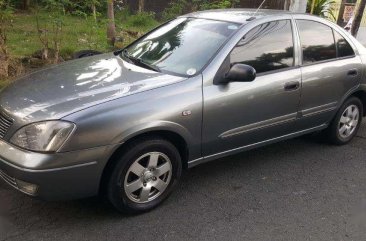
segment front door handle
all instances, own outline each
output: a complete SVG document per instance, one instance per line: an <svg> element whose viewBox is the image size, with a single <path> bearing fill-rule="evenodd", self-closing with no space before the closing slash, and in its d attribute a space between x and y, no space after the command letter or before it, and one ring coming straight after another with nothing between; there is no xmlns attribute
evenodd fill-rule
<svg viewBox="0 0 366 241"><path fill-rule="evenodd" d="M293 81L285 83L284 90L287 91L291 91L299 89L300 85L300 82L296 81Z"/></svg>
<svg viewBox="0 0 366 241"><path fill-rule="evenodd" d="M358 73L357 69L352 69L348 71L347 74L349 76L357 76L358 74Z"/></svg>

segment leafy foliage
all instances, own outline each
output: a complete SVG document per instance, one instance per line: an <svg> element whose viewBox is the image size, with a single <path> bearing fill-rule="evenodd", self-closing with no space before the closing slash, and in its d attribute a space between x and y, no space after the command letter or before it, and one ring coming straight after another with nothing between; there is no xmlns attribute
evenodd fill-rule
<svg viewBox="0 0 366 241"><path fill-rule="evenodd" d="M131 15L126 21L126 25L130 27L152 27L156 25L157 23L157 21L155 19L155 13L151 12L142 12L135 15Z"/></svg>
<svg viewBox="0 0 366 241"><path fill-rule="evenodd" d="M187 0L177 0L173 2L170 2L168 7L163 11L162 16L164 20L167 20L175 18L177 16L189 11L188 9L192 8L192 7Z"/></svg>
<svg viewBox="0 0 366 241"><path fill-rule="evenodd" d="M201 9L217 9L230 8L235 7L236 4L239 3L239 0L221 0L217 1L211 2L206 1L206 3L203 3Z"/></svg>
<svg viewBox="0 0 366 241"><path fill-rule="evenodd" d="M218 9L235 7L239 2L239 0L217 0L213 1L207 0L175 0L170 2L168 8L164 11L162 15L165 20L171 19L183 14L199 10Z"/></svg>
<svg viewBox="0 0 366 241"><path fill-rule="evenodd" d="M0 53L3 57L7 57L8 55L7 45L8 33L10 30L12 25L11 22L12 18L13 10L7 1L3 0L0 0Z"/></svg>
<svg viewBox="0 0 366 241"><path fill-rule="evenodd" d="M95 14L100 15L99 13L106 11L105 4L105 0L31 0L31 8L40 7L47 10L56 8L61 9L66 14L71 14L76 16L80 16L84 17ZM24 0L7 0L11 5L18 9L23 9ZM116 0L116 2L121 2L121 0Z"/></svg>

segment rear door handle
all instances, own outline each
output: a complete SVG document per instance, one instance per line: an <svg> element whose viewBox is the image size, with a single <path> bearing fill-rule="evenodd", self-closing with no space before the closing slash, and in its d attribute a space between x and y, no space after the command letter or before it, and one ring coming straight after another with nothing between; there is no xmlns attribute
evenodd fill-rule
<svg viewBox="0 0 366 241"><path fill-rule="evenodd" d="M358 74L358 73L357 69L352 69L348 71L347 74L349 76L357 76Z"/></svg>
<svg viewBox="0 0 366 241"><path fill-rule="evenodd" d="M284 90L287 91L291 91L299 89L300 85L300 82L296 81L293 81L285 83Z"/></svg>

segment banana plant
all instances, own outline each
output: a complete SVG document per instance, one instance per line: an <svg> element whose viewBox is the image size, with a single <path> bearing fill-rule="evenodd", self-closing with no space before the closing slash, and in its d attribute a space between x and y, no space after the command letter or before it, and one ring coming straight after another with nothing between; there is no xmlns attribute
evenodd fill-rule
<svg viewBox="0 0 366 241"><path fill-rule="evenodd" d="M335 18L333 11L334 9L333 7L336 2L333 0L308 0L308 2L307 6L308 12L310 12L315 15L326 18L331 18L332 20L336 20L336 16Z"/></svg>

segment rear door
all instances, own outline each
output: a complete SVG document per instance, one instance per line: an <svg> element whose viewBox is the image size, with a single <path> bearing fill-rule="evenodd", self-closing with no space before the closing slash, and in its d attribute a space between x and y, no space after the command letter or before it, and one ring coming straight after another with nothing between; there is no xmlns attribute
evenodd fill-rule
<svg viewBox="0 0 366 241"><path fill-rule="evenodd" d="M299 122L299 128L303 129L310 128L321 125L330 121L340 105L344 96L358 85L362 72L362 64L360 58L356 54L351 44L337 31L324 23L306 19L297 19L296 24L299 32L300 42L302 49L301 53L302 57L302 89L300 107L300 112L302 116Z"/></svg>

